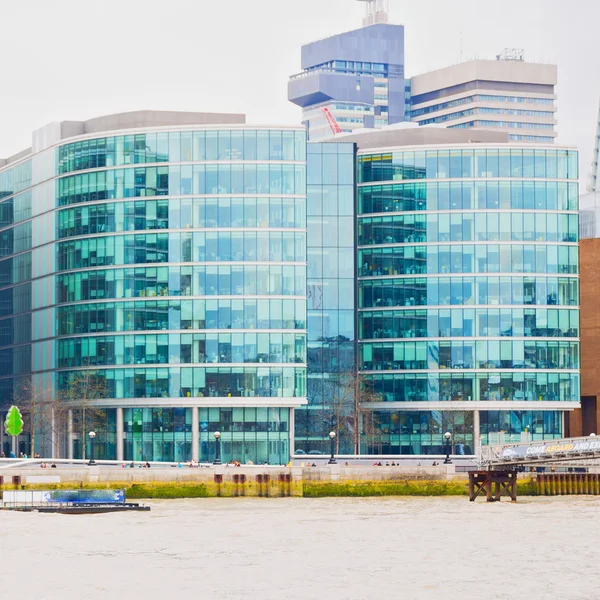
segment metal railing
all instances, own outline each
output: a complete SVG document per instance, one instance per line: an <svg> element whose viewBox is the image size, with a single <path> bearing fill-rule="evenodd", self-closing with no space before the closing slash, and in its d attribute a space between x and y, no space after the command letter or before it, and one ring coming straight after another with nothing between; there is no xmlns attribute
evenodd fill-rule
<svg viewBox="0 0 600 600"><path fill-rule="evenodd" d="M600 465L600 437L589 436L585 437L564 438L553 440L483 446L481 450L480 464L487 467L530 465L563 462L590 465L597 461Z"/></svg>

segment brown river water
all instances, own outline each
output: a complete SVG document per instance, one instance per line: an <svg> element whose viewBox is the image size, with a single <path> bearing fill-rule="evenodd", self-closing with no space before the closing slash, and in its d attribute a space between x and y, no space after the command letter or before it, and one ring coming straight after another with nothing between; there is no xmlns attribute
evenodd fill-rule
<svg viewBox="0 0 600 600"><path fill-rule="evenodd" d="M75 516L0 512L1 599L11 600L160 599L235 600L239 599L284 600L459 599L600 600L600 497L521 498L517 503L471 503L465 498L447 498L215 499L154 501L150 513Z"/></svg>

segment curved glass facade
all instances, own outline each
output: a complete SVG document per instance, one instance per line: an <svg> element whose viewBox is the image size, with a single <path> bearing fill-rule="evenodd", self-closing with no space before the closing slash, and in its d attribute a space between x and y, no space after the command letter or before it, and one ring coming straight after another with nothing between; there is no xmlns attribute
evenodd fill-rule
<svg viewBox="0 0 600 600"><path fill-rule="evenodd" d="M365 416L363 452L400 454L442 454L444 431L452 431L455 454L473 454L478 443L494 440L494 434L523 432L525 426L535 440L562 435L561 404L579 402L578 217L577 152L565 149L486 147L422 148L358 153L357 245L359 370L379 394L382 401ZM544 401L544 410L534 405ZM556 403L555 411L547 403Z"/></svg>
<svg viewBox="0 0 600 600"><path fill-rule="evenodd" d="M214 431L220 431L224 460L286 462L291 454L327 454L329 430L336 428L339 453L440 454L445 430L451 431L455 454L473 454L481 443L510 439L525 430L536 439L561 437L563 412L579 402L578 153L565 148L478 143L361 149L391 138L353 136L331 143L307 144L305 129L193 124L124 128L63 139L51 128L35 138L36 153L0 168L0 391L7 402L17 400L24 380L47 399L71 402L60 434L38 431L35 449L23 445L21 450L49 452L48 439L60 439L53 455L81 457L87 453L80 398L85 381L85 402L98 414L97 457L130 460L214 459ZM370 399L360 410L360 430L355 429L353 392L347 385L356 372Z"/></svg>
<svg viewBox="0 0 600 600"><path fill-rule="evenodd" d="M103 134L57 143L0 174L0 248L0 385L7 398L18 394L21 374L52 396L74 387L74 382L92 374L96 383L87 401L105 415L97 441L99 457L129 460L207 460L214 456L214 431L221 431L223 460L287 463L291 450L293 408L306 403L306 142L304 128L270 129L241 126L194 126L141 129L132 135ZM75 424L74 439L65 439L62 452L82 456L82 435Z"/></svg>

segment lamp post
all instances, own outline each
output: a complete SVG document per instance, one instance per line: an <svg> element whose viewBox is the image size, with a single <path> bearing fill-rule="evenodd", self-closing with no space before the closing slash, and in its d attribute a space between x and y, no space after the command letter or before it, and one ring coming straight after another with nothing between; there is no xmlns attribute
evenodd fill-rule
<svg viewBox="0 0 600 600"><path fill-rule="evenodd" d="M89 466L92 466L96 464L94 458L94 442L96 435L95 431L90 431L88 435L89 435L90 441L90 459L88 463Z"/></svg>
<svg viewBox="0 0 600 600"><path fill-rule="evenodd" d="M451 447L451 442L450 444L451 437L451 433L447 431L444 435L445 440L446 444L446 457L444 461L444 464L452 464L451 457L450 459Z"/></svg>
<svg viewBox="0 0 600 600"><path fill-rule="evenodd" d="M221 465L221 463L220 439L221 435L219 431L215 431L214 433L215 443L216 444L215 449L215 459L213 464L216 465Z"/></svg>
<svg viewBox="0 0 600 600"><path fill-rule="evenodd" d="M329 436L331 444L331 456L328 462L328 464L337 464L335 457L335 441L336 435L335 431L330 431Z"/></svg>

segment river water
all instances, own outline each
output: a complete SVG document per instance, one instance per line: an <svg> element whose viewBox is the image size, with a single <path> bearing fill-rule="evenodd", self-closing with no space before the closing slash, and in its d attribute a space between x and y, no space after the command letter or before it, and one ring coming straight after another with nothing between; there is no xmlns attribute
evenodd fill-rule
<svg viewBox="0 0 600 600"><path fill-rule="evenodd" d="M153 501L151 513L74 516L0 512L1 597L6 600L163 599L227 600L250 599L270 600L473 599L552 599L597 600L600 596L600 499L591 497L523 498L516 503L470 503L466 498L219 499Z"/></svg>

